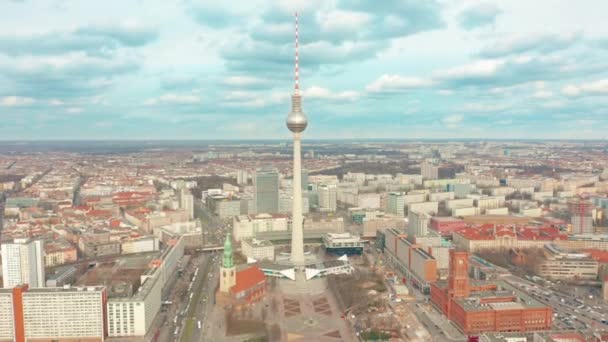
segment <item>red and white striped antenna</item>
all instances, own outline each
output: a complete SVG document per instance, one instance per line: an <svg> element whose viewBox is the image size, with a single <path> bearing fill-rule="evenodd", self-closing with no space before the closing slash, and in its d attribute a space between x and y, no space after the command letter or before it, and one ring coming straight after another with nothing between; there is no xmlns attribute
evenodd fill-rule
<svg viewBox="0 0 608 342"><path fill-rule="evenodd" d="M295 94L299 95L300 88L299 85L299 56L298 52L299 44L299 31L298 14L299 13L295 12L295 71L294 69L295 75L295 83L294 88Z"/></svg>

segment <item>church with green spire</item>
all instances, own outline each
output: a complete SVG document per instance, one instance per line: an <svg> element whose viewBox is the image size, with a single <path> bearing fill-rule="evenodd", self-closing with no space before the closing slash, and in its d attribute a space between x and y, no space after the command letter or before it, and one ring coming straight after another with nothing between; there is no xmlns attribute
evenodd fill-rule
<svg viewBox="0 0 608 342"><path fill-rule="evenodd" d="M223 265L224 268L232 268L233 266L233 250L231 238L231 234L229 233L228 233L224 244Z"/></svg>
<svg viewBox="0 0 608 342"><path fill-rule="evenodd" d="M236 271L233 260L233 251L231 234L228 232L224 245L223 263L220 269L220 292L228 293L232 287L236 284Z"/></svg>

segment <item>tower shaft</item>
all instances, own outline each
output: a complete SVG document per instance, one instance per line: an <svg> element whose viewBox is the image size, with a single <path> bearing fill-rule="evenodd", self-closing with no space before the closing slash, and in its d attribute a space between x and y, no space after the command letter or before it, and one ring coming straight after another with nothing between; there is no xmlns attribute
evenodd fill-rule
<svg viewBox="0 0 608 342"><path fill-rule="evenodd" d="M294 265L299 266L303 266L305 261L304 256L303 226L302 205L301 171L301 133L297 132L294 132L293 137L293 184L292 219L292 227L291 260Z"/></svg>

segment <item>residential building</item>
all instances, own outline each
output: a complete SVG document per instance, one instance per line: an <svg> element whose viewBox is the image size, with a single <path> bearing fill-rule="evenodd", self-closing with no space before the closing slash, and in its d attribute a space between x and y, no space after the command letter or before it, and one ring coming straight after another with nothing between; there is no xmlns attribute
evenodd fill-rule
<svg viewBox="0 0 608 342"><path fill-rule="evenodd" d="M337 189L336 184L322 184L317 187L319 206L319 210L326 212L335 212L337 208Z"/></svg>
<svg viewBox="0 0 608 342"><path fill-rule="evenodd" d="M44 243L42 240L16 239L10 243L3 243L0 247L1 251L2 263L3 288L11 288L20 285L27 285L32 288L38 288L45 287L45 272Z"/></svg>
<svg viewBox="0 0 608 342"><path fill-rule="evenodd" d="M399 216L404 216L405 210L405 193L399 192L389 192L388 195L387 212Z"/></svg>
<svg viewBox="0 0 608 342"><path fill-rule="evenodd" d="M10 289L0 289L0 341L14 341L18 342L33 341L79 341L102 342L107 335L105 314L107 298L105 287L73 287L37 288L31 289L26 285L21 285Z"/></svg>
<svg viewBox="0 0 608 342"><path fill-rule="evenodd" d="M428 228L431 218L431 216L423 212L410 211L408 215L408 236L414 237L415 236L424 236L428 234Z"/></svg>

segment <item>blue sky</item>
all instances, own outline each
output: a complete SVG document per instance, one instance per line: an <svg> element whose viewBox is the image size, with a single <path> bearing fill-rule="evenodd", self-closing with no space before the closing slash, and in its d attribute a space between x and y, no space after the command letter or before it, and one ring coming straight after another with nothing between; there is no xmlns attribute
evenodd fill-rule
<svg viewBox="0 0 608 342"><path fill-rule="evenodd" d="M293 11L300 11L301 72L304 106L310 121L305 138L555 138L582 139L608 137L608 26L605 22L608 0L530 0L488 1L462 0L250 0L246 1L142 0L69 1L65 0L1 0L0 13L0 139L214 139L289 138L284 122L293 85Z"/></svg>

